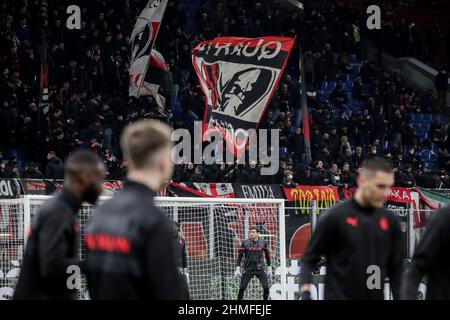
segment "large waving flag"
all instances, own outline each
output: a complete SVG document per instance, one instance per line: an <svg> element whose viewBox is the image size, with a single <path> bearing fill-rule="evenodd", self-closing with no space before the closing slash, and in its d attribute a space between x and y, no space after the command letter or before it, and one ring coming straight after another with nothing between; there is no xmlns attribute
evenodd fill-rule
<svg viewBox="0 0 450 320"><path fill-rule="evenodd" d="M145 90L144 94L141 92L146 76L147 71L149 67L151 59L153 47L158 33L168 0L150 0L137 19L137 20L131 35L131 57L129 75L130 80L129 91L129 96L139 97L141 95L146 95L150 94L151 90Z"/></svg>
<svg viewBox="0 0 450 320"><path fill-rule="evenodd" d="M226 139L228 148L236 155L241 155L253 136L247 137L245 143L244 139L234 139L234 133L239 129L256 129L274 93L283 71L294 43L295 38L277 37L245 38L233 37L220 37L213 40L202 42L194 48L192 53L193 65L198 77L202 90L206 96L205 111L203 123L203 140L206 140L212 131L218 131Z"/></svg>

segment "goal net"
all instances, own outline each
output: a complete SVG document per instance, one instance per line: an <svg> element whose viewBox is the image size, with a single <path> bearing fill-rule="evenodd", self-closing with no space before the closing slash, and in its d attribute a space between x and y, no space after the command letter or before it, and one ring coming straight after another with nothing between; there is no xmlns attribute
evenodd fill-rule
<svg viewBox="0 0 450 320"><path fill-rule="evenodd" d="M282 292L286 285L286 269L279 266L286 266L285 246L284 199L245 199L156 197L154 202L170 219L179 222L181 234L185 240L188 258L189 282L189 290L192 299L236 299L240 280L234 278L234 274L238 251L241 242L248 237L250 226L257 225L261 230L261 236L267 241L271 254L272 268L275 272L272 282L281 284ZM0 200L0 235L0 299L8 299L12 294L20 266L30 222L36 214L41 206L50 196L25 196L21 199L7 200ZM83 204L77 217L80 227L79 257L84 260L84 234L86 225L95 210L89 204ZM255 276L249 284L243 299L262 299L262 288ZM87 298L87 288L83 286L79 296L81 300ZM101 197L100 202L109 198Z"/></svg>

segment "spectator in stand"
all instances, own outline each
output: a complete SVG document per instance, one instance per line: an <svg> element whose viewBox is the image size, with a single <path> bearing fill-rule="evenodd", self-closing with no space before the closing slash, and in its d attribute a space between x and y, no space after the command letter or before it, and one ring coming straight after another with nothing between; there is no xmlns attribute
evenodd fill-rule
<svg viewBox="0 0 450 320"><path fill-rule="evenodd" d="M205 174L205 182L216 182L216 183L220 182L224 182L225 176L225 171L220 169L223 165L224 167L224 165L223 161L217 160L216 161L216 162L206 167Z"/></svg>
<svg viewBox="0 0 450 320"><path fill-rule="evenodd" d="M399 145L403 144L402 143L402 138L404 134L405 131L406 121L401 113L400 109L397 108L394 112L394 116L392 122L392 137L393 141Z"/></svg>
<svg viewBox="0 0 450 320"><path fill-rule="evenodd" d="M447 102L448 86L448 75L447 71L443 68L441 68L441 69L435 78L435 86L437 93L438 98L438 102L442 107L446 107Z"/></svg>
<svg viewBox="0 0 450 320"><path fill-rule="evenodd" d="M416 131L410 122L408 122L405 127L405 132L402 139L404 147L405 146L410 146L419 145L421 142L421 140Z"/></svg>
<svg viewBox="0 0 450 320"><path fill-rule="evenodd" d="M205 177L203 173L204 170L202 165L198 165L195 167L195 171L194 173L191 177L191 181L194 182L206 182L205 179Z"/></svg>
<svg viewBox="0 0 450 320"><path fill-rule="evenodd" d="M61 159L57 157L55 152L53 151L49 151L47 155L47 158L48 162L45 171L45 178L50 179L63 179L64 175L64 165L61 160Z"/></svg>
<svg viewBox="0 0 450 320"><path fill-rule="evenodd" d="M254 184L259 183L260 179L260 174L259 170L255 161L250 161L249 165L245 167L241 170L241 175L242 175L241 179L247 183L252 184Z"/></svg>
<svg viewBox="0 0 450 320"><path fill-rule="evenodd" d="M281 87L281 89L277 97L278 98L279 110L282 112L289 112L294 105L295 102L294 99L289 91L289 88L287 83L283 83Z"/></svg>
<svg viewBox="0 0 450 320"><path fill-rule="evenodd" d="M360 146L356 146L354 155L353 156L353 162L355 166L355 167L359 167L363 162L365 158L365 157L362 152L362 147Z"/></svg>
<svg viewBox="0 0 450 320"><path fill-rule="evenodd" d="M350 164L348 163L344 163L342 167L341 176L342 174L342 183L344 188L352 188L356 186L356 175L350 171Z"/></svg>
<svg viewBox="0 0 450 320"><path fill-rule="evenodd" d="M369 146L373 131L374 126L372 117L369 113L369 109L368 108L364 108L358 124L358 130L360 133L360 137L361 145L363 148L363 150L367 150Z"/></svg>
<svg viewBox="0 0 450 320"><path fill-rule="evenodd" d="M437 102L433 96L433 91L434 90L430 89L420 98L420 111L426 113L438 112L438 110L436 110Z"/></svg>
<svg viewBox="0 0 450 320"><path fill-rule="evenodd" d="M341 144L340 137L337 132L337 128L333 127L330 132L329 137L330 152L331 152L333 159L336 159L339 154ZM350 146L349 143L348 146Z"/></svg>
<svg viewBox="0 0 450 320"><path fill-rule="evenodd" d="M314 168L311 172L310 183L310 185L316 186L325 185L329 185L330 183L330 179L328 175L328 173L323 167L323 162L320 160L316 160Z"/></svg>
<svg viewBox="0 0 450 320"><path fill-rule="evenodd" d="M298 184L293 180L294 176L292 171L288 170L287 169L284 173L284 178L283 176L282 184L284 187L291 188L295 188Z"/></svg>
<svg viewBox="0 0 450 320"><path fill-rule="evenodd" d="M406 154L404 160L404 162L411 165L413 169L413 170L417 170L421 168L421 159L420 157L415 150L415 146L413 145L411 146L409 146Z"/></svg>
<svg viewBox="0 0 450 320"><path fill-rule="evenodd" d="M305 145L304 136L302 132L302 127L298 127L295 129L295 133L293 133L289 136L288 141L289 141L288 146L293 155L294 164L300 163L304 161L305 155Z"/></svg>
<svg viewBox="0 0 450 320"><path fill-rule="evenodd" d="M338 108L345 108L345 106L347 103L347 99L346 94L343 88L342 83L338 83L335 88L332 92L330 96L330 100L335 103Z"/></svg>
<svg viewBox="0 0 450 320"><path fill-rule="evenodd" d="M337 164L342 166L342 165L346 163L350 165L353 169L354 165L353 157L352 152L352 151L350 148L346 148L343 153L340 153L339 158L337 161Z"/></svg>
<svg viewBox="0 0 450 320"><path fill-rule="evenodd" d="M41 179L43 178L43 174L40 171L38 167L35 163L31 162L29 162L26 166L24 171L21 173L20 177L24 179Z"/></svg>
<svg viewBox="0 0 450 320"><path fill-rule="evenodd" d="M364 90L363 82L361 77L357 77L352 89L352 96L353 98L358 100L365 101L367 100L367 96Z"/></svg>
<svg viewBox="0 0 450 320"><path fill-rule="evenodd" d="M185 181L192 181L192 178L195 173L195 168L193 163L191 162L189 162L186 167L186 168L184 172L184 177Z"/></svg>
<svg viewBox="0 0 450 320"><path fill-rule="evenodd" d="M336 121L336 126L339 130L339 133L342 135L346 135L348 132L349 125L350 123L349 118L346 112L342 112L340 116Z"/></svg>
<svg viewBox="0 0 450 320"><path fill-rule="evenodd" d="M330 152L329 147L325 144L320 154L318 155L317 156L317 160L321 160L324 166L328 167L333 162L333 158Z"/></svg>
<svg viewBox="0 0 450 320"><path fill-rule="evenodd" d="M378 150L377 146L376 145L372 145L369 150L369 151L366 156L366 158L373 157L377 156Z"/></svg>
<svg viewBox="0 0 450 320"><path fill-rule="evenodd" d="M440 171L439 178L440 183L439 184L437 187L439 188L443 188L447 189L450 188L450 177L446 169L442 168Z"/></svg>
<svg viewBox="0 0 450 320"><path fill-rule="evenodd" d="M445 144L441 143L440 142L438 149L438 162L441 167L447 169L445 170L449 170L450 168L450 154Z"/></svg>
<svg viewBox="0 0 450 320"><path fill-rule="evenodd" d="M433 188L438 187L436 184L431 172L429 168L424 168L422 172L421 172L415 177L417 184L418 187L425 188Z"/></svg>
<svg viewBox="0 0 450 320"><path fill-rule="evenodd" d="M445 132L442 125L442 121L440 117L438 117L438 118L434 120L430 126L430 138L433 142L438 143L440 143L444 141L445 139Z"/></svg>
<svg viewBox="0 0 450 320"><path fill-rule="evenodd" d="M400 183L396 183L396 185L403 187L411 188L416 186L416 181L412 173L412 169L413 169L411 164L407 164L404 166L403 173Z"/></svg>
<svg viewBox="0 0 450 320"><path fill-rule="evenodd" d="M127 170L128 164L126 160L124 158L118 165L116 169L111 172L110 173L108 177L111 180L122 180L122 181L126 180L127 174Z"/></svg>
<svg viewBox="0 0 450 320"><path fill-rule="evenodd" d="M338 168L337 164L332 164L329 170L330 183L331 185L340 187L343 186L343 179L341 173L341 172Z"/></svg>
<svg viewBox="0 0 450 320"><path fill-rule="evenodd" d="M395 167L399 168L403 167L404 162L403 159L403 155L400 151L399 153L396 153L396 154L393 158L392 162Z"/></svg>
<svg viewBox="0 0 450 320"><path fill-rule="evenodd" d="M344 135L345 136L341 136L340 142L340 146L339 151L341 153L346 153L347 148L348 149L351 149L351 146L348 140L348 137ZM351 153L351 150L350 151Z"/></svg>
<svg viewBox="0 0 450 320"><path fill-rule="evenodd" d="M16 158L11 156L5 165L3 171L3 178L19 178L19 171L18 162Z"/></svg>

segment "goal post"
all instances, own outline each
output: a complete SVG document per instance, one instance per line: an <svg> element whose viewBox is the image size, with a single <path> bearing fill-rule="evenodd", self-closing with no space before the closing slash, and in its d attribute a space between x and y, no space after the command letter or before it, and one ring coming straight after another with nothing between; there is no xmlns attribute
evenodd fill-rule
<svg viewBox="0 0 450 320"><path fill-rule="evenodd" d="M237 259L238 249L242 241L248 237L249 228L253 225L257 225L261 230L261 237L267 241L271 254L271 261L275 274L272 282L277 284L277 288L282 290L276 294L277 298L282 297L286 300L286 252L284 199L252 199L228 198L161 197L155 197L155 203L168 218L179 223L181 234L185 238L188 258L189 288L192 299L205 299L229 300L236 299L239 287L239 279L234 278L234 272ZM23 251L31 222L41 206L50 196L27 195L20 199L9 214L16 216L16 224L23 224L16 229L23 230L20 234L20 246L15 250ZM79 256L81 260L85 257L83 241L86 226L95 209L90 205L84 203L77 216L80 227L80 237ZM255 277L250 283L243 299L262 299L262 289ZM81 290L80 299L86 298L86 290ZM99 198L99 203L111 198L108 196ZM0 199L2 208L6 205L5 200ZM19 255L21 263L22 251Z"/></svg>
<svg viewBox="0 0 450 320"><path fill-rule="evenodd" d="M170 218L180 223L181 227L181 232L186 241L189 260L191 296L195 299L236 299L239 287L239 280L233 277L239 246L244 239L248 238L250 227L257 224L261 230L261 237L267 241L270 249L273 268L277 273L273 280L281 285L281 296L285 298L287 278L286 273L285 212L283 199L252 199L228 198L156 197L155 202ZM262 299L262 289L255 277L250 283L243 299ZM176 219L171 213L171 206L176 213ZM206 249L208 255L203 254L202 248ZM203 233L208 228L207 234ZM204 244L208 243L207 249Z"/></svg>

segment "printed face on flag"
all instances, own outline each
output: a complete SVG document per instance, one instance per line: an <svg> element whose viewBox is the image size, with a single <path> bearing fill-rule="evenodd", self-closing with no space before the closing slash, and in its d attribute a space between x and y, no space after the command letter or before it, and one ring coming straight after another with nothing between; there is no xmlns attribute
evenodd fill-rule
<svg viewBox="0 0 450 320"><path fill-rule="evenodd" d="M233 142L239 143L233 139L236 130L241 129L245 130L256 129L271 99L284 68L295 39L280 37L247 38L221 37L201 43L193 50L193 64L202 89L206 96L206 101L204 121L204 133L203 138L207 140L208 132L218 130L227 141L228 147L233 146ZM240 153L232 147L233 154Z"/></svg>

